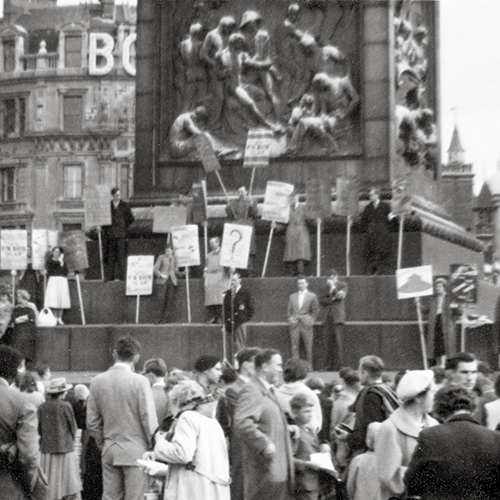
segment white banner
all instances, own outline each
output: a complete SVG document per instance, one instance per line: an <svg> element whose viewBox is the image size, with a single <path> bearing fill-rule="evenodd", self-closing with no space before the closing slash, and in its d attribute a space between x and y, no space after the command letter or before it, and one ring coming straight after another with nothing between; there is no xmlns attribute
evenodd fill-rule
<svg viewBox="0 0 500 500"><path fill-rule="evenodd" d="M172 242L178 267L199 266L201 262L200 255L198 229L198 225L186 225L184 226L172 227L171 231L172 235Z"/></svg>
<svg viewBox="0 0 500 500"><path fill-rule="evenodd" d="M25 270L27 267L28 239L26 230L0 230L0 269L5 270Z"/></svg>
<svg viewBox="0 0 500 500"><path fill-rule="evenodd" d="M404 299L425 296L433 295L433 287L432 268L431 264L426 266L399 269L396 271L397 291L397 295L398 299Z"/></svg>
<svg viewBox="0 0 500 500"><path fill-rule="evenodd" d="M58 230L34 229L32 231L32 246L31 250L32 258L32 268L35 270L43 270L45 267L45 259L48 252L53 248L58 245Z"/></svg>
<svg viewBox="0 0 500 500"><path fill-rule="evenodd" d="M291 198L290 197L294 189L292 184L274 181L267 181L265 196L262 212L262 220L274 221L281 223L288 223L289 219Z"/></svg>
<svg viewBox="0 0 500 500"><path fill-rule="evenodd" d="M129 256L127 260L127 270L126 293L127 296L147 295L152 295L153 285L154 256L144 256Z"/></svg>
<svg viewBox="0 0 500 500"><path fill-rule="evenodd" d="M248 260L253 229L252 226L241 225L226 223L224 226L220 260L220 265L231 268L246 269L248 265Z"/></svg>
<svg viewBox="0 0 500 500"><path fill-rule="evenodd" d="M111 199L109 186L100 184L102 185L88 186L85 189L84 210L85 220L85 224L87 227L98 226L104 226L111 225L112 221L111 210Z"/></svg>

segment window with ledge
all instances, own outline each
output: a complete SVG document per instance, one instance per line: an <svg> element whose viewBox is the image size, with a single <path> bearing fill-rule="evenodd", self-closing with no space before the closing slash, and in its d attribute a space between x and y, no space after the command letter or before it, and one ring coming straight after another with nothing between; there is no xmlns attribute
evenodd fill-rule
<svg viewBox="0 0 500 500"><path fill-rule="evenodd" d="M7 168L3 168L0 170L1 190L1 201L5 203L6 202L16 202L16 171L15 167L9 167Z"/></svg>
<svg viewBox="0 0 500 500"><path fill-rule="evenodd" d="M82 67L82 38L80 34L69 34L65 36L65 68L78 68Z"/></svg>
<svg viewBox="0 0 500 500"><path fill-rule="evenodd" d="M9 73L15 71L15 38L7 38L2 40L3 50L3 66L4 72Z"/></svg>
<svg viewBox="0 0 500 500"><path fill-rule="evenodd" d="M83 127L83 96L72 96L64 96L63 101L63 130L66 132L81 132Z"/></svg>
<svg viewBox="0 0 500 500"><path fill-rule="evenodd" d="M22 97L15 97L11 98L1 99L0 134L2 138L19 137L24 135L26 128L26 100Z"/></svg>
<svg viewBox="0 0 500 500"><path fill-rule="evenodd" d="M83 170L81 165L65 165L64 168L64 199L82 199L82 186Z"/></svg>

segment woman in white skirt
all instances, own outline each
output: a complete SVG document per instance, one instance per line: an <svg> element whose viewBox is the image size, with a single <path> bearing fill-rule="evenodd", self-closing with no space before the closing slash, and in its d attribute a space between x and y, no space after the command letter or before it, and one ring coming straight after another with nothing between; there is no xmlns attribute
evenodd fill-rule
<svg viewBox="0 0 500 500"><path fill-rule="evenodd" d="M64 309L70 309L71 306L67 276L68 272L64 259L64 250L60 247L54 247L46 262L46 271L48 279L48 283L45 294L45 300L44 307L49 307L53 312L57 320L57 324L63 325L62 316Z"/></svg>

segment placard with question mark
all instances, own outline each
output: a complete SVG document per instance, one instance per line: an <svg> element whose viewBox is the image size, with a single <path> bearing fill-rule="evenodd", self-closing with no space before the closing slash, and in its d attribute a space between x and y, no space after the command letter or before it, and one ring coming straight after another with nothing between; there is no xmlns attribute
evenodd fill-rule
<svg viewBox="0 0 500 500"><path fill-rule="evenodd" d="M220 264L225 267L229 267L237 269L246 269L248 265L248 260L252 235L253 226L225 223L221 248Z"/></svg>

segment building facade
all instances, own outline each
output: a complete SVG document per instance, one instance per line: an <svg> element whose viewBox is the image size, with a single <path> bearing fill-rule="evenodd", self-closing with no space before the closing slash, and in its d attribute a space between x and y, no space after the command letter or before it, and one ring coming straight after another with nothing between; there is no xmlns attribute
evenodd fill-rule
<svg viewBox="0 0 500 500"><path fill-rule="evenodd" d="M103 184L121 187L124 199L132 195L134 155L135 113L135 38L136 12L128 7L105 4L58 7L54 3L38 2L19 4L11 3L6 8L0 27L0 229L53 229L61 231L85 229L84 206L85 185Z"/></svg>

